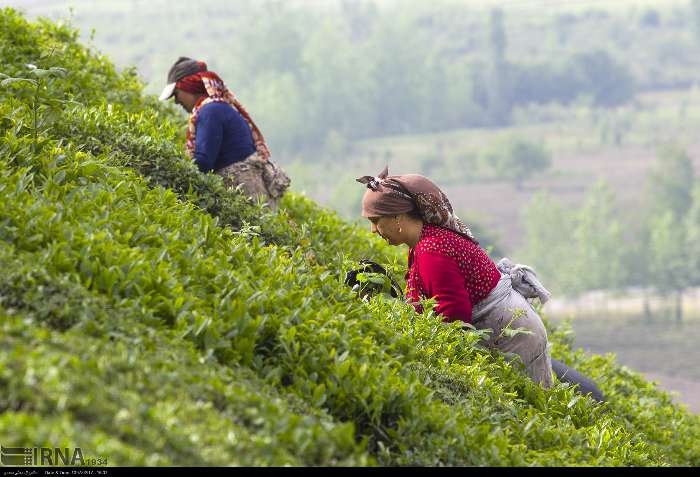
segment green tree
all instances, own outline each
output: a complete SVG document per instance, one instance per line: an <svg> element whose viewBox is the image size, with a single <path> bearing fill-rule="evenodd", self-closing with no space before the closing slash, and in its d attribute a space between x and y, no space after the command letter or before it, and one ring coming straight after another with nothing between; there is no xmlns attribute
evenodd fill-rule
<svg viewBox="0 0 700 477"><path fill-rule="evenodd" d="M625 283L627 275L625 265L624 248L623 225L620 220L615 205L615 194L605 180L599 180L588 192L585 202L581 210L576 215L576 223L573 234L572 259L575 265L575 274L578 278L576 285L577 291L593 289L614 289L619 288Z"/></svg>
<svg viewBox="0 0 700 477"><path fill-rule="evenodd" d="M497 62L501 62L505 61L505 56L507 48L507 36L504 24L504 18L503 11L498 8L493 8L490 13L489 33L491 54L494 61Z"/></svg>
<svg viewBox="0 0 700 477"><path fill-rule="evenodd" d="M351 43L349 26L339 21L328 19L320 24L309 34L302 53L302 80L299 84L303 87L304 105L300 111L296 111L308 125L307 144L314 147L324 143L330 130L334 130L348 138L355 138L368 135L372 130L373 102L367 99L375 97L374 84L371 78L370 64L364 60L364 50L354 47Z"/></svg>
<svg viewBox="0 0 700 477"><path fill-rule="evenodd" d="M341 11L351 29L353 40L360 40L366 39L371 33L373 27L379 16L377 5L373 0L340 0L340 5Z"/></svg>
<svg viewBox="0 0 700 477"><path fill-rule="evenodd" d="M475 81L474 69L470 62L462 60L451 62L448 66L443 65L445 72L444 104L441 109L443 118L448 127L459 128L482 125L484 114L482 107L476 102L474 97Z"/></svg>
<svg viewBox="0 0 700 477"><path fill-rule="evenodd" d="M700 42L700 0L690 0L690 15L695 35L698 42Z"/></svg>
<svg viewBox="0 0 700 477"><path fill-rule="evenodd" d="M649 174L647 184L647 196L650 202L649 207L654 215L661 215L666 211L671 211L676 219L683 220L690 208L692 201L691 197L694 180L694 174L692 162L686 151L676 146L666 146L659 153L655 164Z"/></svg>
<svg viewBox="0 0 700 477"><path fill-rule="evenodd" d="M563 14L558 14L553 18L552 28L556 36L557 43L560 45L565 45L569 39L571 32L571 28L572 24L576 21L576 15L569 13Z"/></svg>
<svg viewBox="0 0 700 477"><path fill-rule="evenodd" d="M574 228L574 217L552 197L544 192L537 192L522 210L521 215L521 222L525 231L524 247L511 258L515 261L533 266L543 284L555 293L571 294L575 286L571 256L572 244L565 239Z"/></svg>
<svg viewBox="0 0 700 477"><path fill-rule="evenodd" d="M256 106L255 111L251 111L270 145L273 155L282 152L292 151L300 149L304 143L304 139L310 134L308 124L299 120L300 111L304 109L301 89L295 76L290 73L280 73L268 72L259 76L260 81L256 83L250 92L250 103ZM244 99L244 103L248 101Z"/></svg>
<svg viewBox="0 0 700 477"><path fill-rule="evenodd" d="M628 68L616 60L606 50L595 50L588 52L576 53L568 61L568 74L563 78L566 84L580 95L585 94L590 95L594 103L601 106L616 106L625 103L634 97L635 91L634 79Z"/></svg>
<svg viewBox="0 0 700 477"><path fill-rule="evenodd" d="M651 226L649 254L650 262L650 272L652 283L656 289L664 295L675 294L676 302L675 316L677 323L682 323L682 302L684 289L689 285L687 262L686 235L684 228L672 211L669 210L659 215L653 216L650 222Z"/></svg>
<svg viewBox="0 0 700 477"><path fill-rule="evenodd" d="M700 185L696 184L693 189L692 198L693 196L692 206L686 218L686 239L687 261L687 269L690 273L689 277L691 286L700 287Z"/></svg>
<svg viewBox="0 0 700 477"><path fill-rule="evenodd" d="M624 251L623 225L616 210L614 193L606 181L600 180L588 191L585 202L581 209L574 212L565 209L545 193L537 193L524 209L525 247L522 255L535 266L538 273L551 279L553 289L568 295L574 295L590 289L615 289L623 286L628 276Z"/></svg>
<svg viewBox="0 0 700 477"><path fill-rule="evenodd" d="M661 293L667 295L674 292L676 300L676 320L682 323L682 301L684 289L690 284L688 273L688 258L691 254L688 244L688 229L689 213L693 204L694 173L691 160L685 151L675 146L669 146L661 150L653 167L648 176L647 191L646 219L640 239L646 252L642 259L646 261L646 279L644 285L653 287Z"/></svg>
<svg viewBox="0 0 700 477"><path fill-rule="evenodd" d="M512 105L512 84L510 80L510 66L506 60L507 42L507 35L504 23L503 11L497 8L491 10L490 16L489 31L490 62L488 72L488 84L487 88L488 98L488 114L493 125L504 125L509 122Z"/></svg>
<svg viewBox="0 0 700 477"><path fill-rule="evenodd" d="M426 64L432 60L428 42L416 34L414 26L401 16L392 22L385 21L380 25L367 46L367 58L357 63L367 63L371 71L371 82L375 87L371 102L376 128L386 134L396 134L409 133L416 130L416 124L422 122L433 96L428 77L435 77L434 73L427 74Z"/></svg>
<svg viewBox="0 0 700 477"><path fill-rule="evenodd" d="M494 172L501 178L512 181L517 189L521 190L523 182L533 175L549 168L551 164L551 156L543 145L530 142L520 138L511 137L496 144L491 150L487 152L485 158Z"/></svg>
<svg viewBox="0 0 700 477"><path fill-rule="evenodd" d="M258 82L258 75L272 71L280 73L298 71L301 63L301 56L304 45L305 29L311 22L304 12L287 4L287 2L268 2L267 8L261 4L259 8L265 11L264 21L258 21L241 30L238 34L240 39L236 47L241 48L240 54L243 71L237 72L237 76L242 75L249 83Z"/></svg>
<svg viewBox="0 0 700 477"><path fill-rule="evenodd" d="M658 11L652 8L647 8L641 15L639 22L640 26L644 27L653 28L658 28L660 25L660 16Z"/></svg>

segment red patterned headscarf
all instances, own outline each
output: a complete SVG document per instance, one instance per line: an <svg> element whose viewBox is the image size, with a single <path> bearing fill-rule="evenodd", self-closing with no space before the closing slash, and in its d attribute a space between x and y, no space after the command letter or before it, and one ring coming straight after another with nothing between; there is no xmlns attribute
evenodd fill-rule
<svg viewBox="0 0 700 477"><path fill-rule="evenodd" d="M239 112L249 125L258 154L266 160L270 158L270 151L261 132L246 110L229 89L225 85L223 81L216 73L206 70L205 62L199 62L203 70L199 72L183 78L176 83L176 88L191 93L204 95L194 107L190 115L187 132L186 149L189 156L194 157L197 118L199 110L206 104L213 102L226 102Z"/></svg>
<svg viewBox="0 0 700 477"><path fill-rule="evenodd" d="M388 176L388 166L377 176L364 176L356 180L368 186L362 201L362 217L375 217L389 215L396 215L416 211L426 223L437 225L451 230L478 244L470 229L454 214L452 207L447 197L442 190L426 177L416 174L393 176Z"/></svg>

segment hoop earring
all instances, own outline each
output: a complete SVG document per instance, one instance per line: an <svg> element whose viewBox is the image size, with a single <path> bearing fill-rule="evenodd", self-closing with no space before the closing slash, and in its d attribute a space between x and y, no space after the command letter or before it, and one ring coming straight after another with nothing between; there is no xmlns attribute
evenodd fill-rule
<svg viewBox="0 0 700 477"><path fill-rule="evenodd" d="M402 228L400 224L398 217L396 221L399 228L398 227L398 232L401 233L402 233Z"/></svg>

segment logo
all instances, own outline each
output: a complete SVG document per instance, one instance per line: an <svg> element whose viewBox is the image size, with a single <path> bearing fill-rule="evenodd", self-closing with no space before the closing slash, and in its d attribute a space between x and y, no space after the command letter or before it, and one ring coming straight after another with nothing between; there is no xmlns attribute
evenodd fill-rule
<svg viewBox="0 0 700 477"><path fill-rule="evenodd" d="M0 460L3 465L10 466L33 465L33 448L21 448L0 446Z"/></svg>
<svg viewBox="0 0 700 477"><path fill-rule="evenodd" d="M98 464L97 459L84 459L81 448L55 448L33 447L8 447L0 446L0 460L4 466L52 466L57 465L72 466L81 465L79 466L89 465L91 460L98 465L106 465L107 461L100 458Z"/></svg>

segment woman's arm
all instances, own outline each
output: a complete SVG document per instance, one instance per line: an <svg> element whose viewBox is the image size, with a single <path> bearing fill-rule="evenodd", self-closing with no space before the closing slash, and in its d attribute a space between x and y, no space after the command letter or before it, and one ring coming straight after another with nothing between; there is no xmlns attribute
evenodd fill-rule
<svg viewBox="0 0 700 477"><path fill-rule="evenodd" d="M472 312L472 303L463 278L456 263L452 258L433 251L424 251L416 256L419 274L428 297L435 297L437 302L436 313L441 314L445 317L444 321L449 322L461 320L471 324Z"/></svg>

